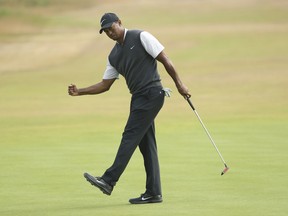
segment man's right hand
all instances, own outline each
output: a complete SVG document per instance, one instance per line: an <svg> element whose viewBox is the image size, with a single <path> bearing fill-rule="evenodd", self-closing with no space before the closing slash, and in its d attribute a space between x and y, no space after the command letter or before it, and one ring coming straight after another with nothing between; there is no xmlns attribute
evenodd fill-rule
<svg viewBox="0 0 288 216"><path fill-rule="evenodd" d="M76 86L77 85L71 84L68 86L68 94L72 96L78 96L79 94L78 90Z"/></svg>

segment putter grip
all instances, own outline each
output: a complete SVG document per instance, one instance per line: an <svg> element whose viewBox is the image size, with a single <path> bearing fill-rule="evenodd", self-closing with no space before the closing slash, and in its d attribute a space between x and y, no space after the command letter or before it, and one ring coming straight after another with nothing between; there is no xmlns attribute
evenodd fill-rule
<svg viewBox="0 0 288 216"><path fill-rule="evenodd" d="M187 100L192 109L195 110L195 109L190 99L191 98L187 98Z"/></svg>

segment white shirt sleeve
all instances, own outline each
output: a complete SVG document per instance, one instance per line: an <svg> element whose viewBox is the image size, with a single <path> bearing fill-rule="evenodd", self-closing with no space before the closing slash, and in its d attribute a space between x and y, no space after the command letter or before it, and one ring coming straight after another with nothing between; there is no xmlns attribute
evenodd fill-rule
<svg viewBox="0 0 288 216"><path fill-rule="evenodd" d="M145 31L143 31L142 33L141 31L140 38L141 42L144 48L147 52L148 53L154 58L155 58L164 50L164 46L151 34Z"/></svg>
<svg viewBox="0 0 288 216"><path fill-rule="evenodd" d="M119 73L110 63L109 59L107 59L107 64L106 69L103 76L103 79L118 79L119 77Z"/></svg>

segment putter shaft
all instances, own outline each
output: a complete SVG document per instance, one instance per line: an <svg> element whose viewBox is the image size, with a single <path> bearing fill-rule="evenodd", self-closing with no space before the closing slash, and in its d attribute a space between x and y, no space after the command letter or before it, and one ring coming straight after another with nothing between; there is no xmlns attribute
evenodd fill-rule
<svg viewBox="0 0 288 216"><path fill-rule="evenodd" d="M202 126L210 140L212 144L217 152L223 163L225 167L226 168L222 171L221 175L225 174L228 170L229 168L226 163L222 155L216 145L209 132L205 126L202 120L192 103L190 99L191 98L187 98L187 100L192 109L197 117Z"/></svg>

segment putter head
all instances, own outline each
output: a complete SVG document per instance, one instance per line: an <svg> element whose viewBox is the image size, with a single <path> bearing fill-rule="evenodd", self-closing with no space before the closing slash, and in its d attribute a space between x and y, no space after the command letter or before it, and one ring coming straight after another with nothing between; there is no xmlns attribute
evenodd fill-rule
<svg viewBox="0 0 288 216"><path fill-rule="evenodd" d="M225 167L221 174L221 176L225 174L229 169L229 168L225 163Z"/></svg>

